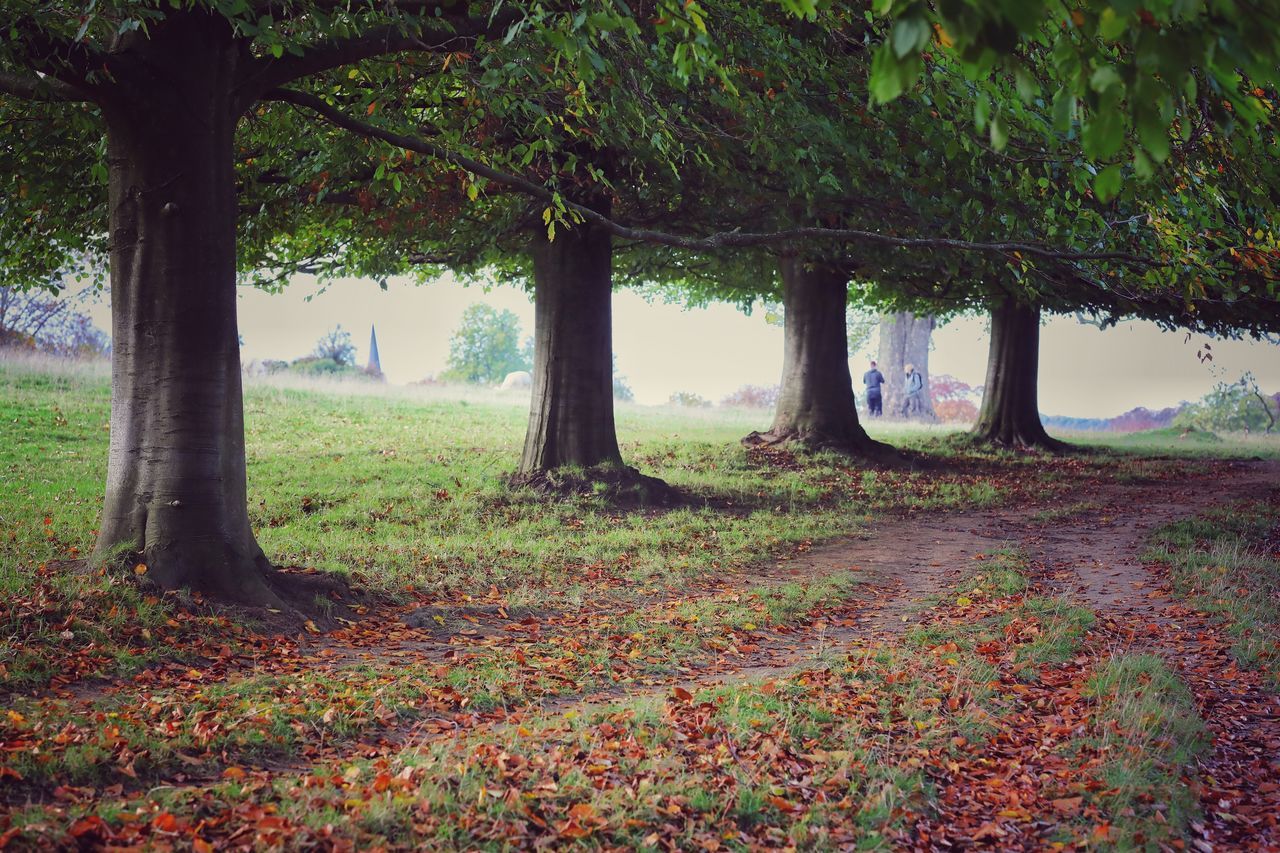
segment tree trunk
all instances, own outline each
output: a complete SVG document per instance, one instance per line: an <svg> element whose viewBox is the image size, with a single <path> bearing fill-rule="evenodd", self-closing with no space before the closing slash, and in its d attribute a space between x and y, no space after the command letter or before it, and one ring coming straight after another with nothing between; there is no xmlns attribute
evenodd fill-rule
<svg viewBox="0 0 1280 853"><path fill-rule="evenodd" d="M535 321L533 388L530 417L519 473L525 475L567 466L590 468L602 465L623 465L615 433L612 376L612 249L610 233L593 225L558 229L554 241L541 232L534 237L533 254Z"/></svg>
<svg viewBox="0 0 1280 853"><path fill-rule="evenodd" d="M169 12L135 48L144 54L139 72L119 81L123 96L105 101L110 182L111 284L113 336L110 447L105 503L95 554L105 557L125 547L141 552L146 577L164 589L190 588L218 598L246 603L280 605L268 577L269 564L251 532L247 511L244 434L236 311L236 214L233 163L233 135L239 112L232 93L235 68L242 51L225 21L209 14Z"/></svg>
<svg viewBox="0 0 1280 853"><path fill-rule="evenodd" d="M891 417L900 416L904 397L905 365L912 364L923 380L920 418L931 421L936 420L929 389L929 355L932 332L936 326L936 319L930 315L916 316L908 312L882 314L880 321L880 336L878 358L878 367L887 379L882 392L884 411Z"/></svg>
<svg viewBox="0 0 1280 853"><path fill-rule="evenodd" d="M799 258L789 257L779 260L783 289L785 354L782 381L773 425L767 434L747 436L747 443L774 443L793 442L816 448L834 449L853 454L883 453L891 448L871 439L859 423L848 363L846 319L848 272L835 267L821 264L808 266Z"/></svg>
<svg viewBox="0 0 1280 853"><path fill-rule="evenodd" d="M991 310L991 337L987 376L982 405L972 435L979 442L1014 448L1035 448L1058 451L1068 448L1066 444L1050 437L1044 429L1038 412L1037 389L1040 312L1038 307L1019 304L1013 297L1007 297Z"/></svg>

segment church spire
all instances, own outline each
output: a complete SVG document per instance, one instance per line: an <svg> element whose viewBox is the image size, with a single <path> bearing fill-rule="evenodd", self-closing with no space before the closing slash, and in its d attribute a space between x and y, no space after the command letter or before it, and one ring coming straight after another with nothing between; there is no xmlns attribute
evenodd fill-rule
<svg viewBox="0 0 1280 853"><path fill-rule="evenodd" d="M382 373L375 326L371 326L371 332L368 363L366 367L366 372L372 376L382 377Z"/></svg>

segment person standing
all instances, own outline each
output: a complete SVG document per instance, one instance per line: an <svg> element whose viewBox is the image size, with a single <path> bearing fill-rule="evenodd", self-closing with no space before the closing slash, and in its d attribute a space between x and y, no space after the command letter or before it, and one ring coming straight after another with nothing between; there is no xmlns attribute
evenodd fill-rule
<svg viewBox="0 0 1280 853"><path fill-rule="evenodd" d="M878 370L876 361L872 360L870 364L870 369L864 373L863 379L866 392L866 399L870 416L882 416L882 396L881 387L885 381L883 374Z"/></svg>
<svg viewBox="0 0 1280 853"><path fill-rule="evenodd" d="M903 402L901 414L905 417L909 417L913 415L919 415L923 409L923 389L924 383L923 376L916 371L913 364L905 364L905 384L904 389L905 397Z"/></svg>

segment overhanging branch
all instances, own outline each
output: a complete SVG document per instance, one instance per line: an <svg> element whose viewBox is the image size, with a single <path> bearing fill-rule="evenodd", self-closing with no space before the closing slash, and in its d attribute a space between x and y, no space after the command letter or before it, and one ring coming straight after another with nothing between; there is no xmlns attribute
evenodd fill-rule
<svg viewBox="0 0 1280 853"><path fill-rule="evenodd" d="M356 119L315 96L289 89L277 89L264 95L263 100L285 102L311 111L330 123L363 137L375 139L452 164L472 173L549 203L557 202L589 222L606 229L619 238L695 251L704 251L786 244L806 240L823 240L847 243L869 243L907 248L935 248L1025 255L1059 261L1106 261L1139 268L1163 266L1162 262L1125 252L1083 252L1057 249L1044 245L1014 241L986 242L940 237L904 237L857 229L803 227L767 232L728 231L701 236L683 235L649 229L631 227L617 222L587 206L561 198L545 186L522 176L507 173L479 161L420 138L396 133Z"/></svg>
<svg viewBox="0 0 1280 853"><path fill-rule="evenodd" d="M509 27L522 17L521 13L510 11L495 16L487 21L465 18L454 20L449 27L413 27L407 22L388 23L356 36L323 41L304 49L301 55L258 59L249 67L239 87L242 102L247 108L273 90L303 78L375 57L412 51L438 52L456 50L469 46L480 36L504 35Z"/></svg>
<svg viewBox="0 0 1280 853"><path fill-rule="evenodd" d="M67 84L48 76L29 76L10 72L0 71L0 93L10 95L29 101L54 103L63 102L84 102L88 100L86 96Z"/></svg>

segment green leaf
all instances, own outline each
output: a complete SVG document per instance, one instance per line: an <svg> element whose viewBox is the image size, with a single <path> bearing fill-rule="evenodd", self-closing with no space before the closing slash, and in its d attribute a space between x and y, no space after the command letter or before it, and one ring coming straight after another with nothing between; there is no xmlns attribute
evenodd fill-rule
<svg viewBox="0 0 1280 853"><path fill-rule="evenodd" d="M1023 66L1019 65L1015 70L1015 86L1019 95L1025 103L1030 103L1039 92L1039 85L1031 73Z"/></svg>
<svg viewBox="0 0 1280 853"><path fill-rule="evenodd" d="M1102 13L1099 20L1099 34L1108 41L1115 41L1124 33L1128 24L1128 19L1126 15L1117 14L1116 10L1112 8L1107 8Z"/></svg>
<svg viewBox="0 0 1280 853"><path fill-rule="evenodd" d="M1156 162L1162 162L1168 158L1171 147L1167 128L1161 119L1159 115L1147 110L1142 110L1136 117L1136 129L1140 141Z"/></svg>
<svg viewBox="0 0 1280 853"><path fill-rule="evenodd" d="M993 148L998 151L1003 151L1007 144L1008 140L1008 128L1001 115L998 113L990 123L990 139Z"/></svg>
<svg viewBox="0 0 1280 853"><path fill-rule="evenodd" d="M1093 183L1093 190L1098 199L1103 202L1109 201L1117 195L1123 184L1123 178L1122 171L1119 165L1111 165L1099 172L1095 177Z"/></svg>
<svg viewBox="0 0 1280 853"><path fill-rule="evenodd" d="M1119 152L1124 142L1124 119L1120 109L1101 109L1089 117L1083 128L1082 141L1086 155L1095 160L1108 159Z"/></svg>
<svg viewBox="0 0 1280 853"><path fill-rule="evenodd" d="M1135 175L1144 180L1150 178L1154 173L1154 167L1150 159L1145 152L1139 149L1134 151L1133 162Z"/></svg>
<svg viewBox="0 0 1280 853"><path fill-rule="evenodd" d="M915 52L921 50L928 44L930 29L928 21L918 17L899 18L894 24L890 36L894 52L900 60Z"/></svg>
<svg viewBox="0 0 1280 853"><path fill-rule="evenodd" d="M1059 131L1064 133L1070 131L1076 112L1076 96L1064 85L1055 94L1052 106L1053 120L1055 128Z"/></svg>
<svg viewBox="0 0 1280 853"><path fill-rule="evenodd" d="M1115 85L1123 85L1122 79L1117 71L1112 66L1103 66L1096 69L1090 77L1090 87L1096 92L1100 93Z"/></svg>

